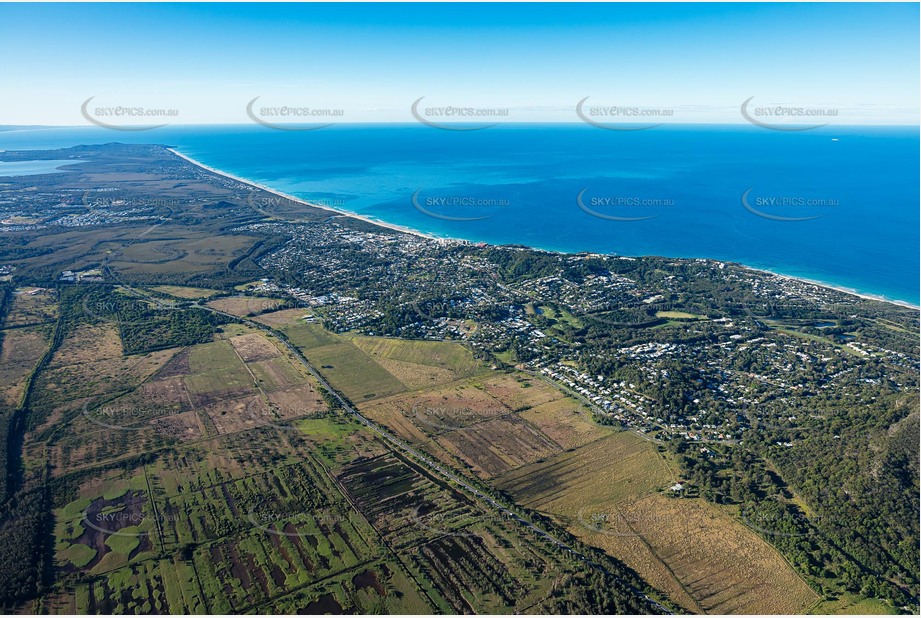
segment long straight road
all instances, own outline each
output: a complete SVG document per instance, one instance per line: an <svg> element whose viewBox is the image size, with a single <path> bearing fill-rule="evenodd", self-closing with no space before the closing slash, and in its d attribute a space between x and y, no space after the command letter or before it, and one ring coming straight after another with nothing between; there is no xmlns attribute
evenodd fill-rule
<svg viewBox="0 0 921 618"><path fill-rule="evenodd" d="M250 320L197 303L193 306L212 312L268 333L281 342L292 353L327 392L338 401L341 407L361 424L384 439L395 450L421 464L431 473L435 474L461 488L471 495L574 556L590 567L616 580L627 589L650 605L655 613L672 614L670 610L651 597L573 548L564 541L522 517L510 507L475 487L446 467L410 445L363 415L357 410L334 388L328 382L298 348L289 342L283 334L267 325Z"/></svg>
<svg viewBox="0 0 921 618"><path fill-rule="evenodd" d="M431 473L438 475L466 491L471 495L574 556L591 568L616 580L632 593L650 605L654 613L671 614L670 610L642 591L574 549L564 541L522 517L508 505L504 504L475 487L443 465L427 456L363 415L357 410L334 388L328 382L299 349L288 341L284 334L267 325L222 311L198 302L194 302L187 306L208 311L270 334L287 348L328 393L338 401L343 410L352 416L361 424L384 439L392 448L422 465ZM172 302L168 304L146 293L142 290L121 284L131 292L143 297L159 306L176 308Z"/></svg>

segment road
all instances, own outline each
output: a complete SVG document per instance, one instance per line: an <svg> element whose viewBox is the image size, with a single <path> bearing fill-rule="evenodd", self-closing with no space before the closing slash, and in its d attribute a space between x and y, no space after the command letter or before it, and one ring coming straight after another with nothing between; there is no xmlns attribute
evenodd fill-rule
<svg viewBox="0 0 921 618"><path fill-rule="evenodd" d="M382 438L399 452L424 465L430 473L434 473L449 481L508 517L576 557L588 566L613 578L634 594L648 603L656 613L672 614L672 612L651 597L575 550L565 542L515 513L511 508L473 486L444 466L405 442L361 414L335 389L326 380L307 358L279 332L267 325L256 322L203 305L195 303L193 306L206 310L271 334L289 350L328 393L338 401L344 411L350 414L357 421Z"/></svg>
<svg viewBox="0 0 921 618"><path fill-rule="evenodd" d="M364 416L357 410L330 384L297 347L290 343L284 335L267 325L225 312L194 301L187 306L205 310L270 334L285 346L328 393L337 400L344 411L349 414L358 422L379 436L399 452L424 466L429 472L437 475L461 488L476 498L565 551L571 554L591 568L612 578L636 596L649 604L655 613L672 614L670 610L651 597L573 548L564 541L517 514L510 506L499 501L470 484L451 470L418 450ZM136 288L127 288L132 292L141 296L161 307L176 308L173 303L165 303Z"/></svg>

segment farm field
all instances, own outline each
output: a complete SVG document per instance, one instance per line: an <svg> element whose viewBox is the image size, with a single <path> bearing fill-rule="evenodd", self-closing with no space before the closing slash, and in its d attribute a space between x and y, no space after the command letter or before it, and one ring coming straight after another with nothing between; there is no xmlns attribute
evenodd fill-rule
<svg viewBox="0 0 921 618"><path fill-rule="evenodd" d="M243 296L230 296L209 301L207 304L215 309L241 317L258 313L262 311L273 309L283 302L281 299Z"/></svg>
<svg viewBox="0 0 921 618"><path fill-rule="evenodd" d="M611 434L613 430L599 425L591 420L589 413L581 403L569 397L564 397L546 403L535 406L520 413L521 418L536 427L545 435L566 450L579 447Z"/></svg>
<svg viewBox="0 0 921 618"><path fill-rule="evenodd" d="M596 436L605 435L610 432L593 425L580 405L541 381L531 379L523 374L482 371L474 377L405 393L360 405L363 413L392 429L403 438L416 443L446 463L480 478L489 479L519 467L554 455L587 438L578 435ZM556 441L541 430L543 425L558 436ZM572 414L581 414L581 420L573 420Z"/></svg>
<svg viewBox="0 0 921 618"><path fill-rule="evenodd" d="M32 288L27 288L14 291L3 330L0 334L0 411L5 407L12 409L19 405L26 386L25 382L48 347L52 338L53 325L44 322L57 320L57 304L49 291Z"/></svg>
<svg viewBox="0 0 921 618"><path fill-rule="evenodd" d="M117 359L123 356L123 348L117 325L109 323L90 326L83 326L73 331L57 348L50 363L50 367L59 367Z"/></svg>
<svg viewBox="0 0 921 618"><path fill-rule="evenodd" d="M651 444L628 432L612 433L570 452L562 453L544 462L536 463L508 474L497 481L498 487L521 499L523 504L544 512L560 512L594 508L599 505L616 504L627 498L652 492L678 480L672 477L663 460Z"/></svg>
<svg viewBox="0 0 921 618"><path fill-rule="evenodd" d="M368 401L406 391L408 387L350 339L327 331L321 325L305 323L300 319L308 313L302 309L291 309L256 316L255 320L277 329L313 363L318 367L333 386L354 402Z"/></svg>
<svg viewBox="0 0 921 618"><path fill-rule="evenodd" d="M482 373L486 370L462 345L446 342L415 341L353 335L337 335L326 330L319 324L304 323L300 319L307 313L303 310L293 309L260 315L256 320L278 329L316 365L320 368L333 385L356 403L383 398L402 392L435 386Z"/></svg>
<svg viewBox="0 0 921 618"><path fill-rule="evenodd" d="M655 315L659 318L666 318L690 320L698 320L705 319L705 316L679 311L671 310L669 311L658 311Z"/></svg>
<svg viewBox="0 0 921 618"><path fill-rule="evenodd" d="M46 606L50 611L175 612L185 611L238 612L273 609L293 612L320 611L505 611L542 602L551 591L552 578L542 574L569 572L576 566L558 558L536 538L522 538L515 525L483 511L415 466L389 453L360 427L330 419L304 420L304 432L253 429L171 449L149 464L127 471L89 477L59 505L56 562L63 573L86 573L89 577L68 586L69 594L59 594ZM380 534L397 553L392 554L376 540ZM314 446L324 454L318 459L306 455Z"/></svg>
<svg viewBox="0 0 921 618"><path fill-rule="evenodd" d="M580 539L619 558L689 611L711 613L801 612L818 598L770 546L732 517L697 500L671 498L660 493L679 480L652 444L635 434L596 425L582 405L543 382L524 375L485 372L466 379L414 389L359 405L363 413L457 469L493 482L524 505L554 518ZM376 337L353 343L372 353L384 347ZM381 355L370 355L382 365Z"/></svg>
<svg viewBox="0 0 921 618"><path fill-rule="evenodd" d="M262 323L282 331L291 336L291 333L301 329L298 327L307 327L302 329L307 332L316 331L318 335L321 330L329 335L325 340L328 344L339 340L334 334L327 332L318 324L308 324L302 321L302 319L311 315L311 311L303 308L294 308L292 309L283 309L262 314L254 317L254 321ZM303 345L308 346L305 342Z"/></svg>
<svg viewBox="0 0 921 618"><path fill-rule="evenodd" d="M487 371L479 361L475 360L469 350L459 344L448 342L416 341L352 335L349 340L413 390L461 379Z"/></svg>
<svg viewBox="0 0 921 618"><path fill-rule="evenodd" d="M542 462L520 468L497 479L497 486L527 506L559 519L574 535L624 561L643 577L689 611L708 613L799 613L818 598L772 547L734 518L699 499L678 498L662 494L678 480L651 443L632 433L618 432Z"/></svg>
<svg viewBox="0 0 921 618"><path fill-rule="evenodd" d="M199 299L208 298L221 292L217 290L183 286L165 285L153 286L150 289L178 298L187 299Z"/></svg>
<svg viewBox="0 0 921 618"><path fill-rule="evenodd" d="M313 377L275 337L239 323L222 325L210 342L127 355L114 324L102 318L69 327L39 377L42 395L34 400L36 422L25 435L24 463L28 471L48 468L54 517L52 568L58 585L34 607L48 613L495 613L554 607L559 581L591 576L584 565L529 529L487 507L391 448L365 426L330 408ZM308 350L330 363L374 365L406 398L409 388L376 364L377 357L445 371L442 391L425 391L428 403L477 399L484 411L510 415L525 402L549 399L538 390L503 403L496 397L518 382L484 371L459 345L422 345L340 337L310 329L300 335L324 344ZM524 420L496 417L513 431L528 430ZM9 353L2 370L13 373L17 357ZM36 340L26 358L42 353ZM544 438L554 452L560 447Z"/></svg>
<svg viewBox="0 0 921 618"><path fill-rule="evenodd" d="M179 612L197 608L215 613L244 611L316 581L375 560L382 551L375 545L373 529L350 508L321 464L302 454L308 444L294 432L278 445L278 430L256 430L245 437L220 438L166 452L155 462L134 470L134 474L111 474L81 483L69 502L58 509L58 565L66 571L84 571L95 577L84 592L78 585L73 593L78 611L105 610L127 613L138 611ZM170 555L172 566L178 566L179 577L145 578L149 589L127 595L121 593L148 576L164 572L149 552ZM119 599L118 606L105 608L95 605L97 599Z"/></svg>
<svg viewBox="0 0 921 618"><path fill-rule="evenodd" d="M361 406L361 410L371 418L389 427L402 437L420 445L429 452L449 464L484 478L489 478L513 468L560 451L561 447L544 435L536 428L517 416L512 408L489 392L489 387L505 383L505 376L490 376L485 380L475 378L454 382L440 387L398 395ZM511 398L509 403L518 404L517 400Z"/></svg>
<svg viewBox="0 0 921 618"><path fill-rule="evenodd" d="M29 325L42 324L53 322L57 317L57 304L52 289L29 287L16 289L13 293L13 300L3 325L5 329L18 328Z"/></svg>
<svg viewBox="0 0 921 618"><path fill-rule="evenodd" d="M559 568L561 574L570 571L571 566L555 557L549 546L532 533L523 533L505 517L482 511L461 495L431 479L424 472L398 457L388 454L345 466L338 475L342 484L358 508L397 551L408 572L421 583L423 590L438 610L450 613L505 613L532 606L547 598L551 582L546 575Z"/></svg>
<svg viewBox="0 0 921 618"><path fill-rule="evenodd" d="M579 538L621 559L689 611L715 613L799 612L816 600L814 594L771 547L730 516L699 501L666 497L659 493L678 480L651 443L632 433L618 431L592 423L582 405L539 381L512 374L494 374L378 399L361 406L362 412L456 468L476 476L495 479L496 485L526 506L556 518Z"/></svg>
<svg viewBox="0 0 921 618"><path fill-rule="evenodd" d="M76 327L61 342L37 382L42 394L36 401L38 414L49 420L69 419L69 432L63 432L45 448L55 476L67 474L69 470L141 454L176 440L187 441L323 412L327 409L314 379L271 342L246 327L229 327L217 341L184 348L174 348L138 355L124 355L116 328L108 323ZM4 365L4 371L16 370L17 364ZM100 441L91 436L107 436Z"/></svg>
<svg viewBox="0 0 921 618"><path fill-rule="evenodd" d="M48 330L39 328L9 330L4 335L0 349L0 401L7 406L16 406L22 397L25 379L31 372L48 345Z"/></svg>
<svg viewBox="0 0 921 618"><path fill-rule="evenodd" d="M113 248L117 253L109 259L112 266L125 276L148 274L160 274L207 272L224 265L245 252L257 239L253 237L224 235L216 238L211 235L188 231L183 238L177 240L167 227L163 226L143 235L143 240L134 239Z"/></svg>
<svg viewBox="0 0 921 618"><path fill-rule="evenodd" d="M349 341L342 341L337 343L308 349L304 352L308 359L318 367L329 380L334 387L355 403L384 397L408 390L406 386L359 348Z"/></svg>

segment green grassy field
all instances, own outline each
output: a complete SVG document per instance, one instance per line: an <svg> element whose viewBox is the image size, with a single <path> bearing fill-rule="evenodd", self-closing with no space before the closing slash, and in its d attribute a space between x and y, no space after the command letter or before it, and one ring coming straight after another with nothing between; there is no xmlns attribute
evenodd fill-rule
<svg viewBox="0 0 921 618"><path fill-rule="evenodd" d="M153 286L152 289L174 297L185 299L199 299L208 298L220 292L217 290L192 287L165 285L161 286Z"/></svg>
<svg viewBox="0 0 921 618"><path fill-rule="evenodd" d="M679 311L656 311L656 317L663 318L673 318L689 320L696 320L705 319L705 316Z"/></svg>
<svg viewBox="0 0 921 618"><path fill-rule="evenodd" d="M331 383L353 401L358 402L389 396L407 390L406 386L351 342L343 341L342 342L315 348L310 348L305 351L307 358L316 365Z"/></svg>
<svg viewBox="0 0 921 618"><path fill-rule="evenodd" d="M808 613L816 615L826 614L845 615L897 615L897 611L889 605L876 599L869 599L856 595L846 594L835 600L822 601L811 607Z"/></svg>
<svg viewBox="0 0 921 618"><path fill-rule="evenodd" d="M318 324L296 324L281 329L291 343L301 348L310 349L339 343L343 340L336 335L328 331Z"/></svg>
<svg viewBox="0 0 921 618"><path fill-rule="evenodd" d="M483 364L473 358L469 350L462 345L450 342L420 341L355 335L349 338L355 345L371 356L446 369L452 372L456 379L484 372Z"/></svg>

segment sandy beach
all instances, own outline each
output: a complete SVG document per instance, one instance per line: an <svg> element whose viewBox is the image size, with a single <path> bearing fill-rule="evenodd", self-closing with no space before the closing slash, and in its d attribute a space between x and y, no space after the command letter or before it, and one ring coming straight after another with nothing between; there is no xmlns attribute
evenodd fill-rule
<svg viewBox="0 0 921 618"><path fill-rule="evenodd" d="M801 277L790 276L760 268L756 268L742 265L747 269L756 272L769 275L783 279L805 283L847 294L867 300L882 302L917 310L921 310L921 306L914 305L905 301L895 300L879 296L861 293L852 289L823 282Z"/></svg>
<svg viewBox="0 0 921 618"><path fill-rule="evenodd" d="M378 220L352 212L337 209L324 205L316 204L251 180L209 166L172 148L167 148L167 150L191 164L213 173L259 189L280 197L309 207L328 211L335 214L360 220L370 224L400 232L414 235L432 240L463 240L437 236L390 223Z"/></svg>
<svg viewBox="0 0 921 618"><path fill-rule="evenodd" d="M283 192L251 180L209 166L172 148L167 148L170 152L191 164L213 173L259 189L280 197L309 207L328 211L337 215L354 218L376 226L432 240L450 240L462 242L470 242L465 239L438 236L372 218L351 212L340 210L327 206L313 203L309 201ZM819 281L777 273L769 270L742 265L745 269L793 281L809 284L858 297L867 300L882 302L921 311L921 307L907 302L861 293L855 290ZM541 251L550 251L545 249L534 248ZM641 256L624 256L628 257L643 257Z"/></svg>

